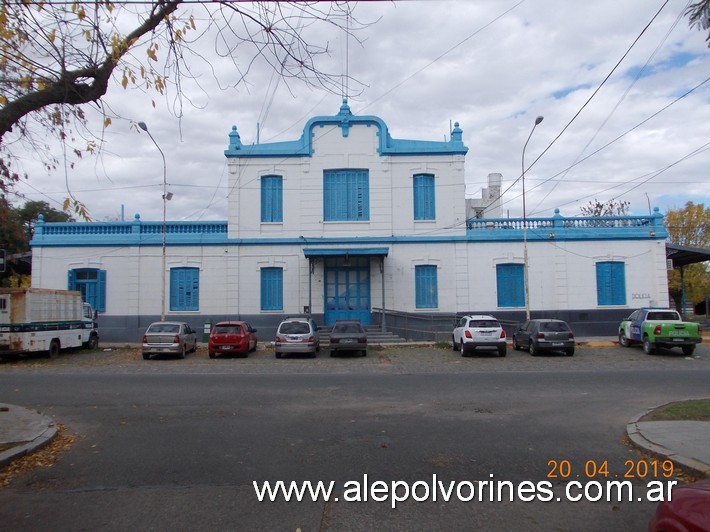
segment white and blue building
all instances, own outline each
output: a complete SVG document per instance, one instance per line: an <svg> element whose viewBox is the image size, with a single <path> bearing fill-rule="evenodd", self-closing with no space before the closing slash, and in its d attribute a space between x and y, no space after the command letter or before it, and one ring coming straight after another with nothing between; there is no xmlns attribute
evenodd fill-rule
<svg viewBox="0 0 710 532"><path fill-rule="evenodd" d="M526 230L521 219L467 217L464 164L467 153L462 129L456 123L448 141L394 139L381 117L353 115L345 100L337 114L308 119L298 140L245 145L233 125L225 154L229 170L228 218L224 221L194 222L144 221L138 216L127 222L37 223L33 240L33 287L78 289L99 312L103 341L133 341L164 312L167 319L187 320L198 329L207 321L246 319L260 330L260 339L269 339L283 315L310 313L320 325L331 325L336 319L357 318L365 324L381 326L408 338L448 339L455 315L470 312L491 313L510 326L525 316L524 237L529 253L529 301L533 316L555 316L568 320L579 334L613 334L619 318L640 305L668 305L664 224L658 209L652 215L602 218L563 217L557 210L548 217L528 218Z"/></svg>

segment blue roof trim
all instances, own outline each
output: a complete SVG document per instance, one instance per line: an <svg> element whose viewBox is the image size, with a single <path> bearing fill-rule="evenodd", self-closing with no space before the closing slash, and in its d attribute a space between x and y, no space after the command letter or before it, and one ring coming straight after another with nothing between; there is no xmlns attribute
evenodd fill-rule
<svg viewBox="0 0 710 532"><path fill-rule="evenodd" d="M224 153L227 158L292 157L311 157L313 153L313 140L316 127L340 126L342 137L348 137L351 126L360 125L377 128L379 140L378 152L381 156L390 155L447 155L458 154L465 155L468 151L462 140L462 130L456 122L449 141L436 141L393 139L390 135L386 124L380 117L370 115L354 116L351 111L345 98L338 114L331 116L317 116L308 120L301 136L298 140L261 144L243 145L235 124L229 135L229 144Z"/></svg>
<svg viewBox="0 0 710 532"><path fill-rule="evenodd" d="M385 247L373 248L356 248L346 247L344 248L307 248L303 250L306 257L335 256L351 255L354 256L387 256L389 252L389 248Z"/></svg>

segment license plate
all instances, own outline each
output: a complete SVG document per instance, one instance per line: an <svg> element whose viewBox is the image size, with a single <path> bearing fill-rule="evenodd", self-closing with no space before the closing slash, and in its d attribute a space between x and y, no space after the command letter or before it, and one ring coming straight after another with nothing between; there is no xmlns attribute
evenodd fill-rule
<svg viewBox="0 0 710 532"><path fill-rule="evenodd" d="M488 336L492 335L492 332L488 331L482 331L481 330L480 335L484 336Z"/></svg>
<svg viewBox="0 0 710 532"><path fill-rule="evenodd" d="M553 342L552 345L554 347L560 347L564 345L562 342Z"/></svg>
<svg viewBox="0 0 710 532"><path fill-rule="evenodd" d="M355 340L353 339L345 339L341 340L341 343L355 343Z"/></svg>
<svg viewBox="0 0 710 532"><path fill-rule="evenodd" d="M673 341L677 342L681 342L685 340L682 338L673 338Z"/></svg>
<svg viewBox="0 0 710 532"><path fill-rule="evenodd" d="M230 350L234 347L230 346L222 346L222 350Z"/></svg>

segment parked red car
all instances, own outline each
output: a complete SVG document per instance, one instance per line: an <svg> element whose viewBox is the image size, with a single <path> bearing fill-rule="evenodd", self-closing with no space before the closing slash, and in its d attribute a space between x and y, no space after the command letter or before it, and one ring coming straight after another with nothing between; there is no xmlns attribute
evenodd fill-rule
<svg viewBox="0 0 710 532"><path fill-rule="evenodd" d="M214 358L218 355L239 354L246 358L249 352L256 350L257 342L256 329L252 328L249 323L242 321L229 321L216 323L210 333L208 344L208 352L210 358Z"/></svg>
<svg viewBox="0 0 710 532"><path fill-rule="evenodd" d="M648 532L710 532L710 481L705 480L689 484L673 487L671 501L665 501L658 504L655 514L648 526Z"/></svg>

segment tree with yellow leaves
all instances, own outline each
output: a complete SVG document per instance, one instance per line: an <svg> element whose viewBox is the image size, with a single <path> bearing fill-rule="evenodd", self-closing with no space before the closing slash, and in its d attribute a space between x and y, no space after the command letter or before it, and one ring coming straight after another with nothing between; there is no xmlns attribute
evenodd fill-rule
<svg viewBox="0 0 710 532"><path fill-rule="evenodd" d="M670 243L681 246L706 249L710 249L710 208L706 208L703 204L695 204L690 200L683 208L668 211L665 217L665 222L669 235L668 239ZM696 304L704 301L710 292L710 275L708 263L696 263L684 267L684 275L686 297L686 301L691 301ZM681 277L679 267L668 272L670 294L680 309L681 289Z"/></svg>

